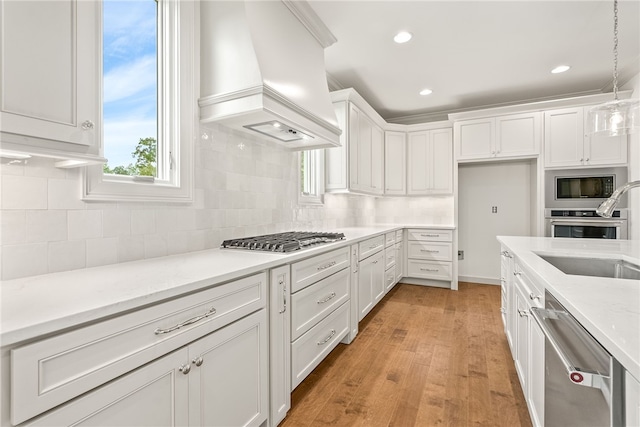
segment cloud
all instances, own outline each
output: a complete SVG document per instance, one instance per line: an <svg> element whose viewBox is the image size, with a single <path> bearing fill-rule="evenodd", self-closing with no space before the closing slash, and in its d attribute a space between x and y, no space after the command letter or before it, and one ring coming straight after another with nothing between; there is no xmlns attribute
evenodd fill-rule
<svg viewBox="0 0 640 427"><path fill-rule="evenodd" d="M155 90L157 83L157 73L155 57L151 55L148 55L109 70L104 76L104 103L112 102L124 99L135 95L147 90Z"/></svg>
<svg viewBox="0 0 640 427"><path fill-rule="evenodd" d="M121 165L126 166L130 163L135 163L131 154L134 150L141 138L152 137L157 138L157 124L155 120L151 119L130 120L125 119L116 121L105 121L104 126L104 154L107 159L110 167Z"/></svg>

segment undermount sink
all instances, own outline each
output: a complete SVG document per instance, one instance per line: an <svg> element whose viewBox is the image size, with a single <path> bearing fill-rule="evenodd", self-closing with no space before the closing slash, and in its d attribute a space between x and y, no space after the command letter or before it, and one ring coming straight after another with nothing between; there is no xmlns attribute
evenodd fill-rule
<svg viewBox="0 0 640 427"><path fill-rule="evenodd" d="M620 259L610 259L581 257L559 256L542 255L538 254L541 258L554 266L566 274L575 275L614 278L640 280L640 266Z"/></svg>

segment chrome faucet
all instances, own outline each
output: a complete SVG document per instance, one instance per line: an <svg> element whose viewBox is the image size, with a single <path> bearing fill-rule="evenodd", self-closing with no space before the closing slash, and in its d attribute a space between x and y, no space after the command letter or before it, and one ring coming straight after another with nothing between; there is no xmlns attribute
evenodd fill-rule
<svg viewBox="0 0 640 427"><path fill-rule="evenodd" d="M596 210L596 213L600 216L606 218L611 218L615 208L618 204L622 195L630 189L634 187L640 186L640 179L635 181L629 182L615 190L611 196L600 204Z"/></svg>

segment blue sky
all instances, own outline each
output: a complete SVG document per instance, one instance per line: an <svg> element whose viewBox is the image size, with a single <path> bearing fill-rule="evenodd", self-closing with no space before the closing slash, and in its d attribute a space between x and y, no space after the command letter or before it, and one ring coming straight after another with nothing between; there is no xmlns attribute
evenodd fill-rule
<svg viewBox="0 0 640 427"><path fill-rule="evenodd" d="M156 2L152 0L128 0L124 1L104 0L103 7L104 32L103 47L103 100L105 157L109 160L108 165L112 167L119 165L125 166L134 162L131 154L134 150L140 138L152 137L157 138L157 102L156 65Z"/></svg>

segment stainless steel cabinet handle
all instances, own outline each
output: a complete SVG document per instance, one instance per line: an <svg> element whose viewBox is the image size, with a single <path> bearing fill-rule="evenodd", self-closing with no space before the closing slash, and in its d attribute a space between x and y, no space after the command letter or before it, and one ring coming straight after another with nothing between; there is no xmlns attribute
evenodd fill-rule
<svg viewBox="0 0 640 427"><path fill-rule="evenodd" d="M421 271L436 272L440 271L437 269L422 268L420 268Z"/></svg>
<svg viewBox="0 0 640 427"><path fill-rule="evenodd" d="M279 283L279 284L283 285L283 309L279 311L279 314L282 314L286 312L287 304L287 296L286 292L287 292L286 286L284 286L284 280L281 279Z"/></svg>
<svg viewBox="0 0 640 427"><path fill-rule="evenodd" d="M325 298L317 301L317 304L323 304L329 301L335 297L336 295L336 293L335 292L331 292L331 294Z"/></svg>
<svg viewBox="0 0 640 427"><path fill-rule="evenodd" d="M154 333L157 335L169 333L179 329L185 326L193 324L202 320L216 313L216 309L212 307L211 309L202 315L194 317L183 322L173 326L165 329L159 328L155 329Z"/></svg>
<svg viewBox="0 0 640 427"><path fill-rule="evenodd" d="M422 249L419 251L423 252L432 253L438 253L441 251L437 250L432 250Z"/></svg>
<svg viewBox="0 0 640 427"><path fill-rule="evenodd" d="M542 296L540 295L535 295L532 291L529 295L529 298L532 300L541 300Z"/></svg>
<svg viewBox="0 0 640 427"><path fill-rule="evenodd" d="M324 340L317 342L317 345L323 345L325 344L335 335L336 331L335 329L332 329L330 333Z"/></svg>
<svg viewBox="0 0 640 427"><path fill-rule="evenodd" d="M322 266L317 267L317 270L320 271L331 267L335 265L336 265L336 261L332 261Z"/></svg>
<svg viewBox="0 0 640 427"><path fill-rule="evenodd" d="M371 263L376 264L379 262L376 260Z"/></svg>
<svg viewBox="0 0 640 427"><path fill-rule="evenodd" d="M369 249L374 249L378 247L380 245L375 244L370 246L369 245Z"/></svg>
<svg viewBox="0 0 640 427"><path fill-rule="evenodd" d="M512 258L512 257L509 252L505 250L506 251L502 251L502 255L506 257L507 258Z"/></svg>
<svg viewBox="0 0 640 427"><path fill-rule="evenodd" d="M422 237L440 237L440 235L438 234L421 234Z"/></svg>
<svg viewBox="0 0 640 427"><path fill-rule="evenodd" d="M81 129L85 131L94 129L94 123L90 120L85 120L81 125Z"/></svg>
<svg viewBox="0 0 640 427"><path fill-rule="evenodd" d="M502 307L500 309L501 314L502 313L506 313L506 308Z"/></svg>
<svg viewBox="0 0 640 427"><path fill-rule="evenodd" d="M514 271L513 274L514 276L518 276L522 274L522 272L516 271Z"/></svg>
<svg viewBox="0 0 640 427"><path fill-rule="evenodd" d="M185 365L183 365L179 367L179 371L186 375L187 374L189 373L191 369L191 365L189 364Z"/></svg>
<svg viewBox="0 0 640 427"><path fill-rule="evenodd" d="M194 364L198 367L199 367L203 364L203 360L202 356L198 356L198 357L193 359L192 362Z"/></svg>
<svg viewBox="0 0 640 427"><path fill-rule="evenodd" d="M520 317L527 317L529 314L527 310L523 310L519 309L517 310Z"/></svg>

